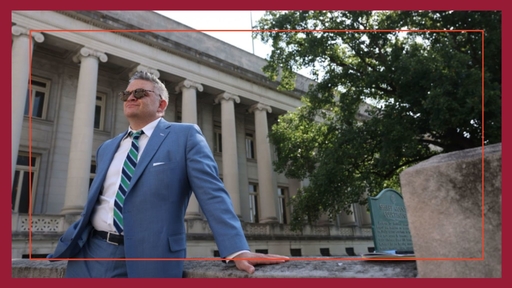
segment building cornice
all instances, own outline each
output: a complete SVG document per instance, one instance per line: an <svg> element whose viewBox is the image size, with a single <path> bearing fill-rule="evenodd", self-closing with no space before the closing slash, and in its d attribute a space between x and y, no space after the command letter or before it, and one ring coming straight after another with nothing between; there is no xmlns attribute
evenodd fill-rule
<svg viewBox="0 0 512 288"><path fill-rule="evenodd" d="M264 74L260 74L199 50L168 38L155 31L165 32L162 30L151 31L147 28L141 27L116 18L101 11L54 11L56 12L103 30L112 30L113 33L129 39L155 48L168 53L174 54L224 72L241 78L247 81L269 88L276 91L280 82L270 80ZM305 94L306 90L296 88L292 91L280 91L282 93L299 98ZM258 56L248 55L252 58ZM152 13L147 10L142 12ZM128 32L119 32L123 30Z"/></svg>

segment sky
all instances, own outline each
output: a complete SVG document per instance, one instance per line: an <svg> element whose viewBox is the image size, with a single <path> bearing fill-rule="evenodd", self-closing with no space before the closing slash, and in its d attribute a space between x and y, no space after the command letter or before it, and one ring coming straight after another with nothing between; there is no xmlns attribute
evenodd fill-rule
<svg viewBox="0 0 512 288"><path fill-rule="evenodd" d="M265 11L154 11L197 30L251 30L256 21L264 15ZM251 32L203 32L209 35L247 51L265 59L271 50L270 46L264 44L257 39L253 40L251 36Z"/></svg>
<svg viewBox="0 0 512 288"><path fill-rule="evenodd" d="M197 30L252 30L252 26L256 24L256 21L264 15L265 10L253 11L211 11L154 11L190 27ZM262 58L267 59L272 49L269 44L264 44L257 39L253 39L250 31L245 32L203 32L205 33L244 50ZM308 68L297 72L298 73L308 77Z"/></svg>

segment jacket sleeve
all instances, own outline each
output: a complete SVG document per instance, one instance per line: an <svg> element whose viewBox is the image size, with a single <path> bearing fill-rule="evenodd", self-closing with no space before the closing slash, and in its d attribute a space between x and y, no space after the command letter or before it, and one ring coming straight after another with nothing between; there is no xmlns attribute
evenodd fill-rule
<svg viewBox="0 0 512 288"><path fill-rule="evenodd" d="M212 153L200 129L197 125L192 125L187 137L186 154L186 162L189 181L192 189L207 219L214 236L221 257L225 257L236 252L249 249L239 218L235 213L230 197L222 182L219 177L218 168Z"/></svg>

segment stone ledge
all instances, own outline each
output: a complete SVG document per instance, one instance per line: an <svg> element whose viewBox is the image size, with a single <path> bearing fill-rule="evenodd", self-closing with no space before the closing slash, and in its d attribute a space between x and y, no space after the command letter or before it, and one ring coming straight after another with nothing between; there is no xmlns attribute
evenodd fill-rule
<svg viewBox="0 0 512 288"><path fill-rule="evenodd" d="M237 270L234 264L225 264L219 261L193 260L185 261L184 268L184 277L187 278L416 278L417 274L416 261L363 261L356 257L350 258L317 257L306 260L302 257L294 259L292 256L290 261L286 263L275 265L267 265L257 266L254 274L250 275L244 272ZM17 259L12 261L12 278L62 278L65 272L66 261L51 262L44 260Z"/></svg>

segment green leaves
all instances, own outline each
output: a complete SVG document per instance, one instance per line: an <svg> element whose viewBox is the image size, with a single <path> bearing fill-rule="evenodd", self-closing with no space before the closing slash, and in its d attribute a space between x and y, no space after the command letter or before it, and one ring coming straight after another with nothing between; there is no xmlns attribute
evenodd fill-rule
<svg viewBox="0 0 512 288"><path fill-rule="evenodd" d="M484 135L486 145L501 142L501 13L490 11L390 11L386 12L364 11L292 11L288 12L269 12L257 25L257 36L272 43L274 49L264 70L271 79L281 81L280 89L293 89L296 71L306 67L311 68L317 84L303 98L304 105L292 113L282 116L269 134L269 139L276 147L278 159L274 164L276 171L285 173L289 177L309 180L309 185L294 198L293 222L296 228L306 221L313 221L323 212L334 215L358 201L367 190L372 195L385 188L397 189L399 172L407 167L443 151L448 152L480 146ZM365 100L380 105L362 114ZM484 116L482 120L482 70L484 74ZM414 32L398 32L397 29L408 29ZM482 50L482 40L485 45L485 55ZM481 133L485 124L485 135Z"/></svg>

